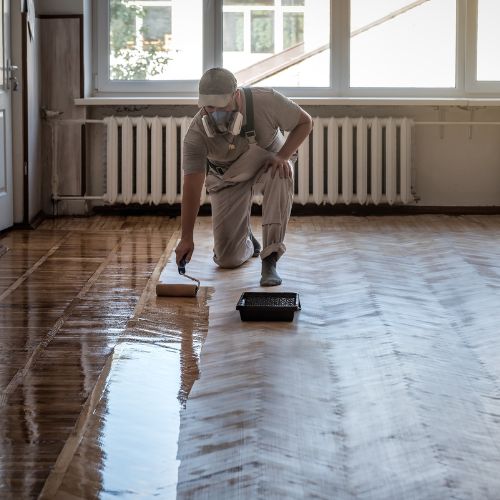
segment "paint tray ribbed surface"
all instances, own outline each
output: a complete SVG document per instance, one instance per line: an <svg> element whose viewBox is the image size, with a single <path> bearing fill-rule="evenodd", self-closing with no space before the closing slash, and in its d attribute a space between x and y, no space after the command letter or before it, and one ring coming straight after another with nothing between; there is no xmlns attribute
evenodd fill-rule
<svg viewBox="0 0 500 500"><path fill-rule="evenodd" d="M236 308L240 313L241 321L293 321L295 311L300 310L301 307L298 293L290 292L276 292L272 293L262 292L244 292L241 296L237 304Z"/></svg>

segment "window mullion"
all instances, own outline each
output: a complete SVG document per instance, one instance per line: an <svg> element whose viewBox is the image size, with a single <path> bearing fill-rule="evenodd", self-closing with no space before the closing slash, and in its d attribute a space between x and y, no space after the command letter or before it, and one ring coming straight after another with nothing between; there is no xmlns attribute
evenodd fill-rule
<svg viewBox="0 0 500 500"><path fill-rule="evenodd" d="M215 66L220 66L222 62L222 0L207 0L203 2L203 66L204 70L208 69Z"/></svg>
<svg viewBox="0 0 500 500"><path fill-rule="evenodd" d="M461 95L463 95L467 86L468 63L467 60L468 50L467 43L467 7L466 0L457 0L456 5L457 12L456 27L456 51L455 74L455 82L456 92Z"/></svg>
<svg viewBox="0 0 500 500"><path fill-rule="evenodd" d="M346 95L349 93L350 67L349 61L350 45L350 0L332 0L331 5L331 79L334 95Z"/></svg>
<svg viewBox="0 0 500 500"><path fill-rule="evenodd" d="M476 69L477 65L477 26L478 4L477 0L468 0L466 7L466 30L464 34L465 42L465 92L472 92L477 89Z"/></svg>
<svg viewBox="0 0 500 500"><path fill-rule="evenodd" d="M283 9L280 1L275 5L274 14L274 30L275 38L274 40L275 52L279 52L283 51Z"/></svg>
<svg viewBox="0 0 500 500"><path fill-rule="evenodd" d="M95 84L96 88L100 89L105 81L109 80L109 50L110 44L109 21L109 2L98 2L96 0L94 4L95 8L94 10L97 23L97 74L97 78ZM96 10L99 6L99 12Z"/></svg>

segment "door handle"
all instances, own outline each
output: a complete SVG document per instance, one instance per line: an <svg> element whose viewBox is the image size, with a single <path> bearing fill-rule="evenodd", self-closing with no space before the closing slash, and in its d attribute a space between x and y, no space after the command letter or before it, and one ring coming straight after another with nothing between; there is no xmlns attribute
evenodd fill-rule
<svg viewBox="0 0 500 500"><path fill-rule="evenodd" d="M12 65L10 61L8 59L6 68L7 70L6 88L7 90L18 91L19 89L19 83L17 77L13 73L19 69L17 65Z"/></svg>

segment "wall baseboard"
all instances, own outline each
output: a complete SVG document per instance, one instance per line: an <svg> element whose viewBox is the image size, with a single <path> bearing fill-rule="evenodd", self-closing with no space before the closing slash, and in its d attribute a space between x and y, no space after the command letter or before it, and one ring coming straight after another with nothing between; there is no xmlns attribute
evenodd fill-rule
<svg viewBox="0 0 500 500"><path fill-rule="evenodd" d="M294 205L292 209L292 215L355 215L359 216L378 215L416 215L433 214L452 215L456 216L461 215L491 215L500 214L500 206L430 206L408 205L330 205L324 205L318 206L313 204L307 205Z"/></svg>
<svg viewBox="0 0 500 500"><path fill-rule="evenodd" d="M500 215L500 206L429 206L407 205L361 205L357 204L345 205L340 204L336 205L294 204L292 208L292 216L337 215L353 215L358 216L381 215L421 215L425 214L462 215ZM168 205L148 206L135 204L123 205L118 205L93 207L92 213L106 215L134 215L153 214L171 217L176 217L180 215L180 204ZM210 205L201 205L199 215L211 215ZM252 215L261 215L262 207L258 205L252 205Z"/></svg>
<svg viewBox="0 0 500 500"><path fill-rule="evenodd" d="M35 229L45 220L46 216L46 215L43 210L41 210L31 219L28 225L33 229Z"/></svg>

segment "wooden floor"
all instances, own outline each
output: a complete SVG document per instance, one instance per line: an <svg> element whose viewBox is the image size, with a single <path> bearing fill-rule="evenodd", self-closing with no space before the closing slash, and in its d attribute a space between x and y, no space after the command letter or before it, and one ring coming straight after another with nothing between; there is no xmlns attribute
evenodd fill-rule
<svg viewBox="0 0 500 500"><path fill-rule="evenodd" d="M278 289L299 292L303 308L292 323L243 323L234 307L242 291L257 290L261 264L255 258L236 270L218 270L212 262L210 220L202 217L197 228L197 250L187 270L203 282L197 298L156 298L155 286L179 235L179 220L156 217L99 217L46 221L35 231L11 231L0 239L6 253L0 256L0 498L86 499L90 498L319 499L500 499L500 216L409 216L405 217L314 217L292 219L286 241L288 251L278 266L284 282ZM252 220L258 236L260 219Z"/></svg>

